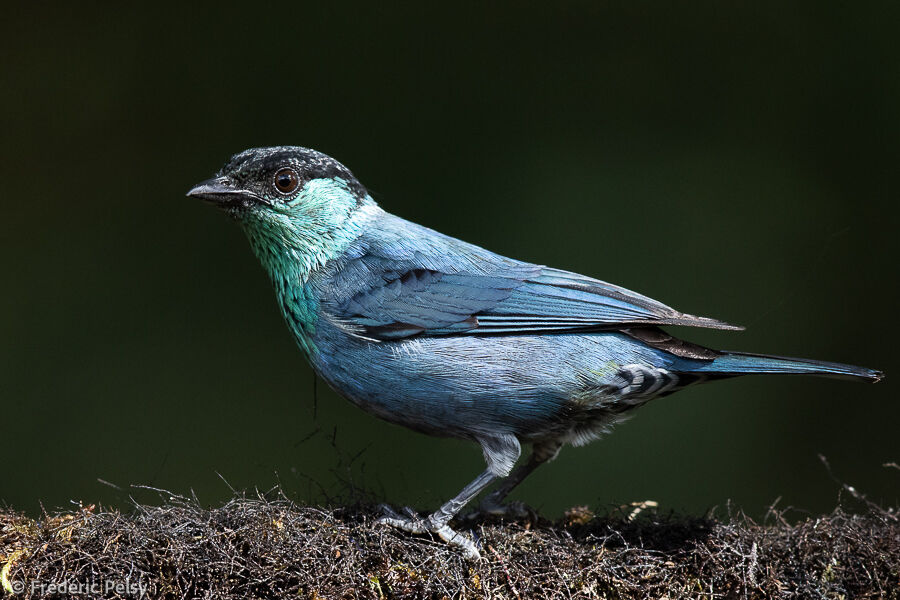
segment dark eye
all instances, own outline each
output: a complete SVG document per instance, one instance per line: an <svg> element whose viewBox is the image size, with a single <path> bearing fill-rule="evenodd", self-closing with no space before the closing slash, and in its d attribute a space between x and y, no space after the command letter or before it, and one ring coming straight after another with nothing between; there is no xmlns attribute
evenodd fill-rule
<svg viewBox="0 0 900 600"><path fill-rule="evenodd" d="M282 168L275 173L274 180L274 185L279 192L283 194L289 194L295 191L299 185L299 177L293 169L287 168Z"/></svg>

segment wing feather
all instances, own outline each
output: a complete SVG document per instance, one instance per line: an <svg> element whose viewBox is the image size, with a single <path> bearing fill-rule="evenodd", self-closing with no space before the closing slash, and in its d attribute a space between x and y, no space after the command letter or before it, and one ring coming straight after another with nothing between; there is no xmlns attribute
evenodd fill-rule
<svg viewBox="0 0 900 600"><path fill-rule="evenodd" d="M391 340L415 336L509 334L540 334L625 328L635 325L678 325L724 329L742 329L718 320L686 314L650 298L618 286L571 272L515 261L392 216L392 220L377 231L381 237L367 240L351 250L329 273L327 285L323 285L324 312L337 321L358 329L366 339Z"/></svg>

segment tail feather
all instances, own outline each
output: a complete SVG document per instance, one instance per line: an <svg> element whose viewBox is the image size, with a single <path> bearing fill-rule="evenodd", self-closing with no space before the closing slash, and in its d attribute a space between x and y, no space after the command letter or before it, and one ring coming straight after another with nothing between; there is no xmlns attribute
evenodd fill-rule
<svg viewBox="0 0 900 600"><path fill-rule="evenodd" d="M706 373L733 376L748 374L802 374L870 381L874 383L882 379L883 373L876 370L845 364L815 360L736 352L723 351L720 356L705 364L690 370L695 373Z"/></svg>

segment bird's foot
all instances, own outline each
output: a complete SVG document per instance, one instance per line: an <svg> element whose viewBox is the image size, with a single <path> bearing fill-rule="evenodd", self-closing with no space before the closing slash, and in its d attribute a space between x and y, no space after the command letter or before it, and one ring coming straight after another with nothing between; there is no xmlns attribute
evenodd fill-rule
<svg viewBox="0 0 900 600"><path fill-rule="evenodd" d="M422 519L415 511L408 507L402 509L406 516L399 514L387 505L380 505L383 515L378 519L377 523L391 526L415 534L434 533L449 545L460 549L466 558L470 560L478 560L481 556L474 541L466 535L453 529L446 524L433 520L431 516Z"/></svg>
<svg viewBox="0 0 900 600"><path fill-rule="evenodd" d="M385 524L415 534L423 534L429 532L426 522L414 510L409 507L404 507L403 510L406 516L401 515L395 511L388 505L383 504L378 507L384 515L375 521L379 524Z"/></svg>

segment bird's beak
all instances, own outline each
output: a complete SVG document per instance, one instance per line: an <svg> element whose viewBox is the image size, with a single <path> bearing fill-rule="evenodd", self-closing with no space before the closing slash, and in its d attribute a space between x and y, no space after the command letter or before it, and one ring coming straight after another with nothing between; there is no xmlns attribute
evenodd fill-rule
<svg viewBox="0 0 900 600"><path fill-rule="evenodd" d="M235 187L227 177L217 177L202 182L193 187L186 196L204 200L222 207L245 207L255 202L269 203L253 192Z"/></svg>

